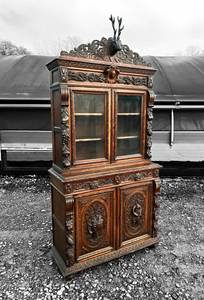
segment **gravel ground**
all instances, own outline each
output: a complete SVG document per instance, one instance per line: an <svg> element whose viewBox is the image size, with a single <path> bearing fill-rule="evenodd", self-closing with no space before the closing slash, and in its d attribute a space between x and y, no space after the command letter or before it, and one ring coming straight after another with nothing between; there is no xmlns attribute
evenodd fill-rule
<svg viewBox="0 0 204 300"><path fill-rule="evenodd" d="M204 218L203 214L204 200L204 177L188 177L162 178L162 184L160 200L159 233L160 244L156 250L147 248L92 268L77 273L74 280L69 282L62 277L51 255L50 250L52 240L51 207L49 177L42 177L33 175L16 177L8 176L0 176L0 214L1 220L0 237L0 300L5 299L51 300L56 299L73 300L78 299L101 300L124 299L204 299Z"/></svg>

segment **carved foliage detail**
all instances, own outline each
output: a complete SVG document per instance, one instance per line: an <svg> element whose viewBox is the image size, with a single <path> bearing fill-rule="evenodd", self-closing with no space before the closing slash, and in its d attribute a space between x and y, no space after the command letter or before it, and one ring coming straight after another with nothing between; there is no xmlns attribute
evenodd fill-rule
<svg viewBox="0 0 204 300"><path fill-rule="evenodd" d="M108 185L113 184L113 178L104 178L106 179L101 179L90 181L81 182L75 183L73 185L73 191L85 189L94 189L99 188L105 185Z"/></svg>
<svg viewBox="0 0 204 300"><path fill-rule="evenodd" d="M59 68L60 78L60 83L67 83L68 81L68 71L66 67L61 67Z"/></svg>
<svg viewBox="0 0 204 300"><path fill-rule="evenodd" d="M68 104L69 106L68 99L68 88L63 86L60 90L61 92L61 121L62 139L62 148L63 160L63 164L64 168L69 168L70 164L70 158L69 139L70 138L69 131L69 115Z"/></svg>
<svg viewBox="0 0 204 300"><path fill-rule="evenodd" d="M153 81L152 76L148 76L148 88L153 88Z"/></svg>
<svg viewBox="0 0 204 300"><path fill-rule="evenodd" d="M116 67L112 66L107 70L107 77L103 74L90 73L80 72L68 71L68 78L69 80L85 82L87 81L92 82L103 82L116 83L116 82L120 84L134 85L138 86L141 85L148 86L147 80L148 79L144 77L126 76L118 76L119 72L119 71Z"/></svg>
<svg viewBox="0 0 204 300"><path fill-rule="evenodd" d="M90 247L96 247L100 245L106 236L107 228L107 213L106 208L102 203L98 201L94 201L93 203L89 205L85 212L84 216L83 225L84 235L84 239L85 245L89 246Z"/></svg>
<svg viewBox="0 0 204 300"><path fill-rule="evenodd" d="M117 83L124 84L128 84L128 85L132 84L133 85L142 85L147 86L147 79L143 77L125 76L120 76L117 81Z"/></svg>
<svg viewBox="0 0 204 300"><path fill-rule="evenodd" d="M134 193L128 200L126 203L125 208L125 225L128 234L135 235L140 232L144 225L145 217L145 201L144 196L140 193Z"/></svg>
<svg viewBox="0 0 204 300"><path fill-rule="evenodd" d="M147 127L146 144L146 155L148 159L149 157L149 160L152 156L151 152L152 142L152 127L153 113L153 109L152 107L148 107L147 110Z"/></svg>
<svg viewBox="0 0 204 300"><path fill-rule="evenodd" d="M66 199L66 237L66 254L67 266L69 267L73 265L74 263L74 253L73 246L74 248L73 233L73 199L72 197Z"/></svg>
<svg viewBox="0 0 204 300"><path fill-rule="evenodd" d="M153 219L153 237L156 237L157 236L158 226L158 210L160 206L159 201L159 196L161 184L160 178L154 180L155 187L154 200Z"/></svg>
<svg viewBox="0 0 204 300"><path fill-rule="evenodd" d="M78 72L68 71L68 79L70 80L79 81L86 82L84 81L95 82L104 82L106 80L106 76L103 74L87 73L82 72Z"/></svg>
<svg viewBox="0 0 204 300"><path fill-rule="evenodd" d="M147 172L143 172L139 173L128 174L121 176L121 180L124 181L136 181L144 179L149 177L153 177L153 172L151 171Z"/></svg>

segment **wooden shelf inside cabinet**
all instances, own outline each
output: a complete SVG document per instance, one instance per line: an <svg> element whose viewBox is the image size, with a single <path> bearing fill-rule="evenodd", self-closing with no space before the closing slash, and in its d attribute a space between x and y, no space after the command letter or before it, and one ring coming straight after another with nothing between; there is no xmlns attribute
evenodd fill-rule
<svg viewBox="0 0 204 300"><path fill-rule="evenodd" d="M104 116L104 114L102 113L75 113L75 116Z"/></svg>
<svg viewBox="0 0 204 300"><path fill-rule="evenodd" d="M75 139L75 142L81 142L94 141L100 141L105 139L103 138L88 138L84 139Z"/></svg>
<svg viewBox="0 0 204 300"><path fill-rule="evenodd" d="M121 137L117 137L117 139L130 139L139 138L139 136L125 136Z"/></svg>
<svg viewBox="0 0 204 300"><path fill-rule="evenodd" d="M117 113L118 116L129 116L142 115L140 113Z"/></svg>

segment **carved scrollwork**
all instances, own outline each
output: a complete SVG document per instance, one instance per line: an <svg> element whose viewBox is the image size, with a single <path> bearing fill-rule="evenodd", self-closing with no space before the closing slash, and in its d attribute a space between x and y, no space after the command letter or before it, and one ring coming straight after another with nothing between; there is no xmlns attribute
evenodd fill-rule
<svg viewBox="0 0 204 300"><path fill-rule="evenodd" d="M94 82L103 82L114 83L125 84L130 85L130 84L138 86L141 85L147 86L147 80L145 77L127 76L118 76L120 71L117 67L112 66L107 69L107 76L104 75L106 74L89 73L81 72L68 71L68 80L78 81L87 82L85 81Z"/></svg>
<svg viewBox="0 0 204 300"><path fill-rule="evenodd" d="M131 85L129 84L140 86L138 85L142 85L147 86L147 79L143 77L125 76L119 76L118 81L117 79L117 83L124 84L126 84Z"/></svg>
<svg viewBox="0 0 204 300"><path fill-rule="evenodd" d="M121 45L121 50L119 51L114 55L113 56L109 55L109 44L107 39L103 37L101 41L97 40L92 41L92 43L84 44L82 44L73 50L72 49L69 53L65 51L61 51L61 56L65 55L68 56L86 58L98 60L108 61L120 63L131 64L146 66L151 67L151 63L146 63L143 59L138 53L134 52L126 45Z"/></svg>
<svg viewBox="0 0 204 300"><path fill-rule="evenodd" d="M113 183L113 178L103 178L105 179L100 179L91 181L87 181L81 182L73 183L73 191L81 190L86 189L94 189L105 186L106 185L112 185Z"/></svg>
<svg viewBox="0 0 204 300"><path fill-rule="evenodd" d="M153 177L153 172L151 171L147 172L143 172L130 174L122 175L121 178L122 181L136 181L141 180L147 178Z"/></svg>
<svg viewBox="0 0 204 300"><path fill-rule="evenodd" d="M90 182L90 187L91 189L95 189L99 187L99 183L98 180L95 180Z"/></svg>

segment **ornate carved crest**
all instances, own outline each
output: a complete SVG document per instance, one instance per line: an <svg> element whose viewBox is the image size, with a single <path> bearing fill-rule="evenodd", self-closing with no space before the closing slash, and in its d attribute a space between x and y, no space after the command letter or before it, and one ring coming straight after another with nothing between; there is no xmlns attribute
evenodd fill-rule
<svg viewBox="0 0 204 300"><path fill-rule="evenodd" d="M69 53L65 51L61 51L60 55L63 56L79 57L84 58L112 62L119 63L130 64L146 66L151 67L151 63L146 63L143 59L138 53L134 52L126 45L121 45L121 50L116 53L116 54L112 56L108 55L108 40L104 37L100 40L102 41L96 40L95 40L91 43L86 44L82 44L73 50L72 49Z"/></svg>

